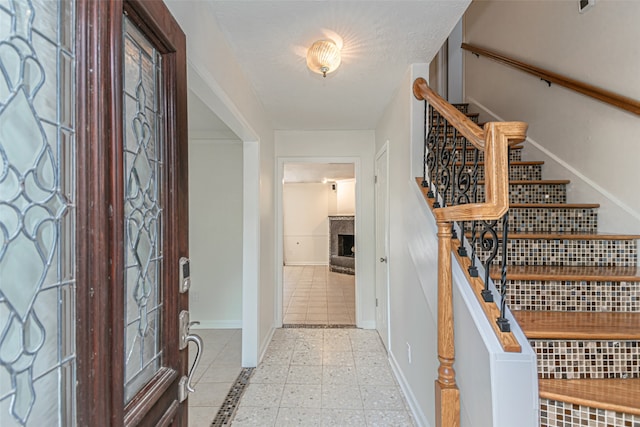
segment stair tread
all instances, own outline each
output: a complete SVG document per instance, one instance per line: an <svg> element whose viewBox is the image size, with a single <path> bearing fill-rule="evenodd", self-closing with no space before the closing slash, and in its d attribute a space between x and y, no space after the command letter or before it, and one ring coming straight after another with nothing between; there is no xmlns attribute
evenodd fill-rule
<svg viewBox="0 0 640 427"><path fill-rule="evenodd" d="M536 240L636 240L640 239L640 235L615 234L613 233L589 233L579 232L575 233L569 232L554 232L552 233L509 233L509 239ZM498 239L502 239L502 233L497 233ZM466 232L465 235L469 237L471 236L471 232Z"/></svg>
<svg viewBox="0 0 640 427"><path fill-rule="evenodd" d="M522 145L513 145L515 146L510 146L510 149L513 150L520 150L524 148L524 146ZM453 150L454 148L450 146L448 146L444 149L449 150ZM456 150L458 150L461 148L459 147L455 147ZM481 125L480 127L482 127Z"/></svg>
<svg viewBox="0 0 640 427"><path fill-rule="evenodd" d="M509 166L514 166L533 165L543 165L545 161L511 161ZM468 162L464 164L467 166L472 166L475 164L472 162ZM479 166L483 166L486 162L482 161L477 163ZM460 162L456 162L456 165L460 166L461 162Z"/></svg>
<svg viewBox="0 0 640 427"><path fill-rule="evenodd" d="M623 281L640 282L640 267L608 266L604 267L592 266L509 266L507 272L507 279L512 280L528 280L587 281ZM501 268L494 265L491 269L491 277L498 280L501 276Z"/></svg>
<svg viewBox="0 0 640 427"><path fill-rule="evenodd" d="M640 415L640 378L630 379L539 379L539 394L542 398L571 403L584 406L614 411L629 414Z"/></svg>
<svg viewBox="0 0 640 427"><path fill-rule="evenodd" d="M525 184L530 185L548 185L569 184L571 180L510 180L509 183L511 185L521 185ZM479 180L478 183L484 185L485 181L483 180Z"/></svg>
<svg viewBox="0 0 640 427"><path fill-rule="evenodd" d="M465 116L470 118L473 117L479 117L479 113L475 112L476 113L471 113L467 112L467 113L462 112ZM455 127L450 123L449 122L448 126L453 127ZM455 104L454 105L455 107Z"/></svg>
<svg viewBox="0 0 640 427"><path fill-rule="evenodd" d="M568 312L548 311L512 311L526 336L531 339L603 340L640 340L640 312L580 312L572 311Z"/></svg>
<svg viewBox="0 0 640 427"><path fill-rule="evenodd" d="M615 234L613 233L585 233L581 232L577 233L566 232L555 232L551 233L509 233L509 239L532 239L555 240L635 240L640 239L640 235ZM499 234L499 238L502 238L501 234Z"/></svg>
<svg viewBox="0 0 640 427"><path fill-rule="evenodd" d="M600 204L592 203L594 204L580 203L576 204L556 203L513 203L508 207L513 208L553 208L576 209L582 209L599 208Z"/></svg>

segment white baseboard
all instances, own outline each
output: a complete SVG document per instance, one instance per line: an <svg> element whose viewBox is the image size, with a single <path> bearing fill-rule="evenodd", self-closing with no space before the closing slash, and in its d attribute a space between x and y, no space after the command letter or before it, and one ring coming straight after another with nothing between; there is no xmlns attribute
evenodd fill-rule
<svg viewBox="0 0 640 427"><path fill-rule="evenodd" d="M421 409L407 381L398 365L392 351L389 354L389 359L392 370L406 398L413 417L419 427L428 427L430 426L423 411Z"/></svg>
<svg viewBox="0 0 640 427"><path fill-rule="evenodd" d="M262 343L260 345L259 350L258 365L259 365L263 358L265 354L269 344L271 341L275 332L276 327L272 326L269 332L266 336Z"/></svg>
<svg viewBox="0 0 640 427"><path fill-rule="evenodd" d="M194 324L190 329L242 329L242 320L212 320L210 321L200 321L200 324Z"/></svg>
<svg viewBox="0 0 640 427"><path fill-rule="evenodd" d="M361 321L357 322L357 327L363 329L376 329L376 325L375 320L369 320L365 321Z"/></svg>

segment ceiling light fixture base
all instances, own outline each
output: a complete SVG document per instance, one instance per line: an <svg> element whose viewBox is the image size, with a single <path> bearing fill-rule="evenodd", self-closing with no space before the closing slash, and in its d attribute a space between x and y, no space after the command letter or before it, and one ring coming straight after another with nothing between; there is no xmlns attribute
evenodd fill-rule
<svg viewBox="0 0 640 427"><path fill-rule="evenodd" d="M307 53L307 65L309 69L315 73L322 74L326 79L326 75L336 70L339 66L341 62L341 58L340 51L335 43L331 40L318 40L309 49Z"/></svg>

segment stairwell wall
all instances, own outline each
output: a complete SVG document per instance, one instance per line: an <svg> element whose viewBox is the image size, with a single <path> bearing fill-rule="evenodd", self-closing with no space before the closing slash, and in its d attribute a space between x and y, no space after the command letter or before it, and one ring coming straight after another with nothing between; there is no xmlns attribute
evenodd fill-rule
<svg viewBox="0 0 640 427"><path fill-rule="evenodd" d="M524 158L546 161L543 172L547 179L572 179L568 192L568 202L600 203L599 222L601 231L640 234L640 198L638 194L640 146L640 117L555 85L550 86L532 76L482 57L478 58L467 52L464 56L465 98L480 109L482 120L521 120L529 123L529 141L525 145ZM464 16L464 38L466 42L491 49L520 60L629 97L640 101L640 88L637 78L640 73L640 27L636 24L640 13L640 2L611 0L599 1L585 13L578 13L577 2L517 1L510 2L490 0L473 2Z"/></svg>

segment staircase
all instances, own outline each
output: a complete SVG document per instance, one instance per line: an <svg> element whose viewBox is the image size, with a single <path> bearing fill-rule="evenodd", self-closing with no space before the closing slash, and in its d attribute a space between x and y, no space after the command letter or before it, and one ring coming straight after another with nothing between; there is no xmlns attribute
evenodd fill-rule
<svg viewBox="0 0 640 427"><path fill-rule="evenodd" d="M598 232L598 204L568 204L566 194L567 180L543 180L543 162L522 160L522 145L511 149L509 232L507 247L508 305L528 339L537 356L538 365L541 426L640 427L640 272L638 265L638 235L615 235ZM491 270L491 278L500 282L500 254ZM478 245L478 257L486 256ZM457 105L464 112L466 105Z"/></svg>

